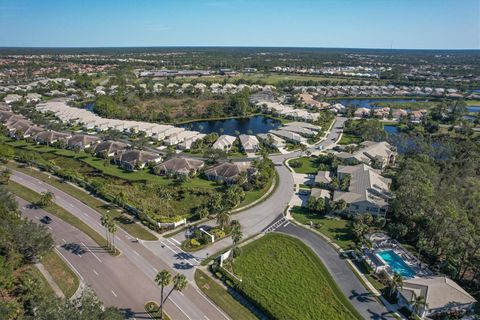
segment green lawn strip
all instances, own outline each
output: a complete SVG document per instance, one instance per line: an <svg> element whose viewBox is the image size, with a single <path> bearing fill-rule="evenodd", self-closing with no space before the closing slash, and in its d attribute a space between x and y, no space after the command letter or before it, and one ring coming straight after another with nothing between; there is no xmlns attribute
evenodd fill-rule
<svg viewBox="0 0 480 320"><path fill-rule="evenodd" d="M271 233L241 248L243 253L234 261L234 271L243 280L238 287L243 293L274 318L283 319L363 319L351 304L337 285L326 268L315 253L298 239L282 234Z"/></svg>
<svg viewBox="0 0 480 320"><path fill-rule="evenodd" d="M362 140L361 138L350 134L344 133L343 133L341 138L338 144L343 145L353 144L357 144L362 142Z"/></svg>
<svg viewBox="0 0 480 320"><path fill-rule="evenodd" d="M116 221L118 225L128 232L129 234L142 240L151 241L157 240L157 237L155 236L143 227L137 223L127 214L117 210L117 208L109 205L68 183L59 180L55 178L48 178L48 176L36 170L30 170L14 163L9 163L7 166L14 170L22 172L28 175L32 176L61 190L102 214L108 214Z"/></svg>
<svg viewBox="0 0 480 320"><path fill-rule="evenodd" d="M33 278L39 282L40 286L45 294L48 295L55 295L55 293L50 285L38 268L33 264L28 264L30 265L26 265L22 272L29 273Z"/></svg>
<svg viewBox="0 0 480 320"><path fill-rule="evenodd" d="M316 174L318 170L318 166L315 162L315 158L309 157L299 157L301 158L296 158L289 161L289 163L292 163L292 161L298 161L302 163L301 167L296 168L292 167L295 173L304 174Z"/></svg>
<svg viewBox="0 0 480 320"><path fill-rule="evenodd" d="M160 308L158 303L153 301L150 301L145 304L145 310L151 318L152 319L162 319L161 315L160 314ZM170 320L170 317L165 313L167 312L163 311L163 320Z"/></svg>
<svg viewBox="0 0 480 320"><path fill-rule="evenodd" d="M100 246L100 247L105 248L107 247L106 239L85 223L78 218L67 211L63 208L54 203L43 209L75 227L86 234ZM13 193L27 201L34 203L39 199L40 195L32 190L12 181L10 181L7 187L8 190ZM109 250L110 255L118 255L119 252L113 252Z"/></svg>
<svg viewBox="0 0 480 320"><path fill-rule="evenodd" d="M54 250L42 257L41 262L45 267L64 294L66 298L70 298L74 294L78 288L79 284L79 280L77 276L70 268L61 258Z"/></svg>
<svg viewBox="0 0 480 320"><path fill-rule="evenodd" d="M338 219L326 218L323 216L304 208L296 206L291 209L291 214L294 219L300 223L305 225L309 224L310 221L315 224L319 224L319 227L315 229L320 232L332 240L344 250L350 249L354 244L348 225L348 221L344 219Z"/></svg>
<svg viewBox="0 0 480 320"><path fill-rule="evenodd" d="M480 106L480 100L467 100L465 101L467 105L468 106Z"/></svg>
<svg viewBox="0 0 480 320"><path fill-rule="evenodd" d="M269 183L263 188L258 190L254 190L248 191L245 192L245 198L238 206L238 208L240 208L248 205L258 200L264 195L266 194L272 185L274 181L274 179L270 179ZM275 178L276 184L274 188L278 187L279 182L279 179L278 174L274 173L276 174ZM275 189L270 193L273 194L275 191ZM266 197L266 198L262 200L265 200L269 197Z"/></svg>
<svg viewBox="0 0 480 320"><path fill-rule="evenodd" d="M212 278L202 271L196 268L195 275L195 281L197 285L204 294L219 307L228 314L228 316L234 320L253 320L258 318L246 308L238 301L229 294L227 290L213 280Z"/></svg>

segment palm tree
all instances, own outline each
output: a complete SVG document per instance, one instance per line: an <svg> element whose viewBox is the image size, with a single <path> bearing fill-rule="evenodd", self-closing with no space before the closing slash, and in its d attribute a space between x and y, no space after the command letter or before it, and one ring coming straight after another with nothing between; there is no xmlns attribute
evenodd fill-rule
<svg viewBox="0 0 480 320"><path fill-rule="evenodd" d="M417 296L414 292L413 297L411 303L412 308L414 313L418 315L419 315L420 310L422 307L427 308L428 306L424 297L422 296Z"/></svg>
<svg viewBox="0 0 480 320"><path fill-rule="evenodd" d="M172 277L171 273L167 270L163 270L159 272L158 272L155 278L155 281L157 285L161 287L161 294L160 309L161 319L163 319L163 308L164 298L163 300L164 292L164 287L170 285L172 281Z"/></svg>
<svg viewBox="0 0 480 320"><path fill-rule="evenodd" d="M188 281L185 275L181 274L176 274L173 279L173 284L174 284L173 288L177 291L181 292L182 291L187 287L188 283Z"/></svg>
<svg viewBox="0 0 480 320"><path fill-rule="evenodd" d="M47 192L42 192L40 198L37 202L37 205L41 207L46 207L50 205L53 201L55 197L53 193L50 191L45 191Z"/></svg>
<svg viewBox="0 0 480 320"><path fill-rule="evenodd" d="M105 228L107 244L107 246L108 248L110 243L109 241L108 224L108 216L107 214L103 214L101 218L101 225Z"/></svg>
<svg viewBox="0 0 480 320"><path fill-rule="evenodd" d="M109 216L109 224L108 229L111 234L112 241L112 245L114 252L115 250L115 234L117 231L117 226L113 220Z"/></svg>
<svg viewBox="0 0 480 320"><path fill-rule="evenodd" d="M11 176L12 172L9 168L6 168L0 172L0 184L8 184Z"/></svg>
<svg viewBox="0 0 480 320"><path fill-rule="evenodd" d="M233 250L234 252L238 244L242 239L243 238L243 234L241 230L241 226L238 220L233 220L231 224L232 228L231 239L232 237L233 245Z"/></svg>
<svg viewBox="0 0 480 320"><path fill-rule="evenodd" d="M221 211L221 212L217 214L216 220L217 224L221 227L222 230L227 226L230 224L230 219L231 221L230 214L226 211Z"/></svg>
<svg viewBox="0 0 480 320"><path fill-rule="evenodd" d="M392 299L394 296L399 290L400 289L403 287L403 279L400 274L399 275L396 271L391 280L390 279L387 286L388 294Z"/></svg>

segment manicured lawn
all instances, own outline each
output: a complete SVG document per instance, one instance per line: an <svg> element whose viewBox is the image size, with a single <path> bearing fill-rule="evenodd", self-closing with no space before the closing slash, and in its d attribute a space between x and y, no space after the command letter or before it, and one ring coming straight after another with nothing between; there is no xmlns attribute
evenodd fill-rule
<svg viewBox="0 0 480 320"><path fill-rule="evenodd" d="M362 142L362 139L359 137L349 134L343 133L341 138L338 144L343 145L353 144L357 144Z"/></svg>
<svg viewBox="0 0 480 320"><path fill-rule="evenodd" d="M252 313L228 293L221 285L217 284L214 280L201 270L197 269L195 272L195 281L197 285L203 293L226 313L234 320L250 320L258 319Z"/></svg>
<svg viewBox="0 0 480 320"><path fill-rule="evenodd" d="M109 215L113 217L116 222L131 235L142 240L157 240L157 237L134 221L130 216L122 211L118 211L116 207L108 205L78 188L70 184L61 181L55 178L48 178L48 176L35 170L30 170L18 165L14 163L9 163L8 167L34 177L47 183L65 192L79 200L88 206L103 214L108 212Z"/></svg>
<svg viewBox="0 0 480 320"><path fill-rule="evenodd" d="M336 219L326 218L311 211L305 208L299 207L293 207L291 210L291 214L293 218L297 221L302 224L309 224L310 221L315 224L321 225L316 229L334 241L338 245L343 249L348 249L354 245L350 232L348 225L348 221L344 219Z"/></svg>
<svg viewBox="0 0 480 320"><path fill-rule="evenodd" d="M274 233L270 233L256 241L242 247L242 254L235 260L233 268L235 272L242 280L239 287L247 297L254 301L273 318L280 319L361 319L361 317L347 299L331 277L327 270L318 257L305 245L299 240L289 236Z"/></svg>
<svg viewBox="0 0 480 320"><path fill-rule="evenodd" d="M302 158L297 158L290 160L289 164L293 161L299 161L303 164L298 168L291 168L293 169L295 173L306 174L316 174L318 171L318 167L315 161L315 158L309 157L300 157Z"/></svg>
<svg viewBox="0 0 480 320"><path fill-rule="evenodd" d="M52 251L43 257L42 258L42 262L45 267L51 275L66 297L66 298L70 298L76 291L79 285L79 280L77 276L53 249Z"/></svg>
<svg viewBox="0 0 480 320"><path fill-rule="evenodd" d="M480 106L480 100L467 100L465 101L467 105L468 106Z"/></svg>
<svg viewBox="0 0 480 320"><path fill-rule="evenodd" d="M107 247L106 239L78 218L67 211L63 208L54 203L43 209L75 227L86 234L96 242L100 247L105 248ZM33 203L37 201L41 195L23 186L12 181L10 181L7 187L8 190L13 193L27 201ZM113 255L117 255L118 253L109 252Z"/></svg>

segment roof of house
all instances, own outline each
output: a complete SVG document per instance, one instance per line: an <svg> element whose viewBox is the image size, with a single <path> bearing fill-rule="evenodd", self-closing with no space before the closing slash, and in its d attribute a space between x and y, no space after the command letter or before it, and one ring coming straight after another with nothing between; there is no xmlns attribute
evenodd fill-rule
<svg viewBox="0 0 480 320"><path fill-rule="evenodd" d="M60 139L67 139L71 136L70 134L53 131L43 131L39 133L35 136L36 141L37 140L49 142Z"/></svg>
<svg viewBox="0 0 480 320"><path fill-rule="evenodd" d="M140 150L127 150L123 152L118 156L118 160L123 163L133 164L138 163L146 163L160 158L160 155L153 153Z"/></svg>
<svg viewBox="0 0 480 320"><path fill-rule="evenodd" d="M292 132L283 130L272 130L269 132L280 137L298 142L303 142L305 139L297 133Z"/></svg>
<svg viewBox="0 0 480 320"><path fill-rule="evenodd" d="M129 146L125 143L111 140L107 140L100 143L96 146L95 150L97 153L106 152L109 154L114 153L125 149Z"/></svg>
<svg viewBox="0 0 480 320"><path fill-rule="evenodd" d="M377 170L375 170L364 164L360 164L355 166L338 166L337 173L350 175L350 184L347 192L339 191L334 191L334 202L343 199L348 203L364 201L367 201L378 206L386 206L390 197L389 191L390 189L391 180L380 175Z"/></svg>
<svg viewBox="0 0 480 320"><path fill-rule="evenodd" d="M221 135L215 142L212 147L215 149L222 149L222 150L231 145L235 142L236 138L236 137L228 135Z"/></svg>
<svg viewBox="0 0 480 320"><path fill-rule="evenodd" d="M257 148L259 144L259 142L256 136L250 135L245 135L243 134L239 136L239 138L243 147L243 148L248 150Z"/></svg>
<svg viewBox="0 0 480 320"><path fill-rule="evenodd" d="M328 171L318 171L317 175L315 177L315 183L330 183L332 180L330 176L330 172Z"/></svg>
<svg viewBox="0 0 480 320"><path fill-rule="evenodd" d="M234 163L224 162L206 170L205 173L207 175L222 177L227 178L233 178L240 174L240 173L245 172L251 167L251 162L236 162Z"/></svg>
<svg viewBox="0 0 480 320"><path fill-rule="evenodd" d="M99 137L88 135L80 134L78 134L71 137L68 142L68 145L73 147L74 146L80 145L82 146L89 145L89 144L97 142L101 140Z"/></svg>
<svg viewBox="0 0 480 320"><path fill-rule="evenodd" d="M356 159L361 162L368 163L375 158L379 158L384 159L389 158L393 154L395 154L393 147L388 143L384 141L380 142L366 141L361 143L361 148L357 151L351 154L344 152L337 153L337 157L346 159L348 158L352 158Z"/></svg>
<svg viewBox="0 0 480 320"><path fill-rule="evenodd" d="M204 166L204 161L193 159L182 158L178 157L179 158L173 158L166 161L156 166L159 170L170 171L181 173L188 173L195 170L198 170Z"/></svg>
<svg viewBox="0 0 480 320"><path fill-rule="evenodd" d="M449 305L457 305L469 304L477 302L474 298L456 283L452 280L445 276L433 276L429 277L417 277L410 279L403 280L403 286L401 290L402 295L409 301L413 299L413 294L424 297L429 309L443 308Z"/></svg>
<svg viewBox="0 0 480 320"><path fill-rule="evenodd" d="M327 189L316 188L312 188L310 195L310 196L318 199L320 198L329 199L330 197L330 191L326 190Z"/></svg>

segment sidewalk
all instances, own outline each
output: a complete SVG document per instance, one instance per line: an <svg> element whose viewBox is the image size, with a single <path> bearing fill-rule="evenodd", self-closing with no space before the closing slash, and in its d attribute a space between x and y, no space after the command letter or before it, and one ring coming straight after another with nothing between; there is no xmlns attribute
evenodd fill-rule
<svg viewBox="0 0 480 320"><path fill-rule="evenodd" d="M64 299L65 297L64 293L62 291L54 280L50 273L46 269L42 263L38 262L39 263L35 263L35 265L40 272L44 277L49 285L50 285L54 292L59 298Z"/></svg>

